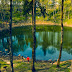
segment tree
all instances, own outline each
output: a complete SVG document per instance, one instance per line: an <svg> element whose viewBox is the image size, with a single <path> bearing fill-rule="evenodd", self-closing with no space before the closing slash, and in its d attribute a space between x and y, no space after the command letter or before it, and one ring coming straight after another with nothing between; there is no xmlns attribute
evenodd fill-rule
<svg viewBox="0 0 72 72"><path fill-rule="evenodd" d="M42 49L44 53L44 57L46 55L46 51L48 46L48 34L45 30L45 33L43 35L43 40L42 45Z"/></svg>
<svg viewBox="0 0 72 72"><path fill-rule="evenodd" d="M62 0L62 4L61 17L61 41L60 52L59 57L57 63L57 67L59 67L60 63L61 56L63 43L63 4L64 0Z"/></svg>
<svg viewBox="0 0 72 72"><path fill-rule="evenodd" d="M32 26L33 39L33 43L32 54L32 72L35 72L35 63L34 65L35 61L35 54L36 42L36 38L35 34L36 30L36 0L33 0L33 4L32 15L32 24L33 28Z"/></svg>
<svg viewBox="0 0 72 72"><path fill-rule="evenodd" d="M13 67L13 56L12 43L12 0L10 0L10 25L9 23L10 28L9 31L10 35L9 42L10 54L10 60L11 68L11 72L14 72Z"/></svg>
<svg viewBox="0 0 72 72"><path fill-rule="evenodd" d="M1 0L1 5L2 3L1 8L1 15L2 23L2 27L4 27L3 21L4 23L4 16L5 18L4 13L4 0Z"/></svg>

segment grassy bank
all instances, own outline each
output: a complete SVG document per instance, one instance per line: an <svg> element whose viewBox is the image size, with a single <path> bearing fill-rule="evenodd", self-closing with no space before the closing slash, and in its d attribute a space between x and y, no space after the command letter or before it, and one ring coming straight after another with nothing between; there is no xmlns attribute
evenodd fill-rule
<svg viewBox="0 0 72 72"><path fill-rule="evenodd" d="M56 63L54 64L47 62L42 61L40 62L35 62L35 66L36 72L60 72L58 71L62 72L60 71L66 72L70 72L70 68L69 68L71 65L71 61L65 61L60 64L60 68L58 68L56 67ZM17 72L32 72L31 69L31 60L29 64L27 61L23 62L21 61L23 60L15 60L13 61L14 65L13 63L14 67L14 71ZM6 70L8 72L10 72L10 64L7 64L7 62L5 62L2 60L0 60L0 63L1 67L0 68L2 72L4 72ZM7 66L7 68L6 69L3 67Z"/></svg>

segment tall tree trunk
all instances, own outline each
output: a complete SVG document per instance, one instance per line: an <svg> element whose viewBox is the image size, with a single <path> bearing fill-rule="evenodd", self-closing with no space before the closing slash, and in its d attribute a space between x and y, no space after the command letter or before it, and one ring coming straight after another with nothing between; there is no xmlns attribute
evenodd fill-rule
<svg viewBox="0 0 72 72"><path fill-rule="evenodd" d="M10 27L10 32L9 30L10 34L9 42L10 54L10 60L11 68L11 72L14 72L13 67L13 56L12 43L12 0L10 0L10 25L9 23Z"/></svg>
<svg viewBox="0 0 72 72"><path fill-rule="evenodd" d="M63 39L63 4L64 0L62 0L62 6L61 17L61 41L60 52L59 57L57 63L57 67L59 67L60 63L61 55L62 51Z"/></svg>
<svg viewBox="0 0 72 72"><path fill-rule="evenodd" d="M33 43L32 54L32 72L35 72L35 63L34 65L35 61L35 55L36 43L36 38L35 34L36 30L36 2L37 1L33 0L33 4L32 17L32 24L33 28L32 26L33 39Z"/></svg>

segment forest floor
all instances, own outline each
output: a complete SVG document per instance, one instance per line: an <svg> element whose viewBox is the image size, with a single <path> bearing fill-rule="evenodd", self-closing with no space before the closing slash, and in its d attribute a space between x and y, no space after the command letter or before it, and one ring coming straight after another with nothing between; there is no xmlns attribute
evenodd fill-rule
<svg viewBox="0 0 72 72"><path fill-rule="evenodd" d="M65 61L61 61L60 63L60 67L58 69L56 65L57 65L57 62L55 62L52 64L53 63L46 61L44 61L40 60L42 61L37 61L35 62L35 66L36 72L71 72L70 69L71 71L70 67L71 69L71 64L72 60ZM16 57L15 55L13 63L14 68L14 72L32 72L31 69L32 64L31 66L31 59L29 63L28 63L26 59L22 60L23 59L18 59L17 55ZM12 72L10 70L10 63L8 58L4 57L0 58L0 66L1 72L6 72L4 71L8 72ZM7 66L6 70L4 67L6 67Z"/></svg>

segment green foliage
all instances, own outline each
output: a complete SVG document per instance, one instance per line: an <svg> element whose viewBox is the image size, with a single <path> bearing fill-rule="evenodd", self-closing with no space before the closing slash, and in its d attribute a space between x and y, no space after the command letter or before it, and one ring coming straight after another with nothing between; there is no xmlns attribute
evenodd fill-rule
<svg viewBox="0 0 72 72"><path fill-rule="evenodd" d="M59 24L61 20L61 1L57 0L59 1L55 0L51 1L47 0L49 1L45 0L42 0L38 1L38 0L35 2L37 3L36 12L36 19L39 20L44 21L42 20L48 21L55 22L53 23L58 23ZM31 23L32 17L31 19L32 15L32 3L33 5L32 0L17 0L19 1L14 0L13 3L15 3L13 6L13 21L14 23L25 22L23 21L27 22L27 20L30 20ZM2 0L4 1L0 0L2 1L2 4L0 4L0 8L1 6L0 11L0 23L2 23L2 21L5 22L9 22L10 14L9 10L10 6L8 4L8 0L6 1ZM65 19L64 17L64 24L66 21L68 25L70 23L71 24L72 17L72 13L71 0L65 0L64 3L64 15ZM22 1L22 4L17 4L20 3L21 3ZM59 4L54 4L57 3ZM54 16L53 14L54 11ZM68 18L69 15L69 20Z"/></svg>
<svg viewBox="0 0 72 72"><path fill-rule="evenodd" d="M26 17L14 17L12 18L15 24L16 23L23 21L25 18Z"/></svg>
<svg viewBox="0 0 72 72"><path fill-rule="evenodd" d="M66 19L65 18L64 23L69 25L72 24L72 18L70 19Z"/></svg>
<svg viewBox="0 0 72 72"><path fill-rule="evenodd" d="M30 10L32 10L32 1L30 2L27 1L29 0L23 0L23 15L25 15L29 14Z"/></svg>

